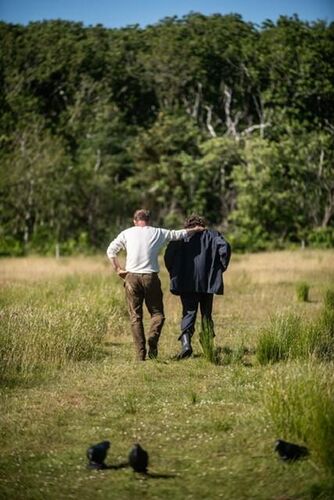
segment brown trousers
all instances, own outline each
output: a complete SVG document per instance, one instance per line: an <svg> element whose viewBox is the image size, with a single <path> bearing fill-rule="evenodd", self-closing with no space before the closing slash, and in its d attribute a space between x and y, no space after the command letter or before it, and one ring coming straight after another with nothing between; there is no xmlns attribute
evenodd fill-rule
<svg viewBox="0 0 334 500"><path fill-rule="evenodd" d="M135 345L138 360L144 360L146 356L146 342L143 323L143 305L144 301L149 312L151 319L148 342L151 347L157 347L159 338L164 322L163 296L161 288L161 283L157 273L147 273L143 274L135 273L127 273L125 280L125 288L131 324L132 333Z"/></svg>

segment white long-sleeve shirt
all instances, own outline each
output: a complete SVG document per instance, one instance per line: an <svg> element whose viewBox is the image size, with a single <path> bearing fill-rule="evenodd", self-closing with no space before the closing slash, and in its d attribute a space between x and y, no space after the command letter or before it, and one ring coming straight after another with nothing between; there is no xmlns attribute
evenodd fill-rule
<svg viewBox="0 0 334 500"><path fill-rule="evenodd" d="M110 244L107 250L107 255L110 260L117 255L120 250L126 250L126 263L125 270L132 273L146 273L159 272L158 255L161 248L165 243L174 240L179 240L184 238L188 235L186 230L171 230L149 226L134 226L121 232Z"/></svg>

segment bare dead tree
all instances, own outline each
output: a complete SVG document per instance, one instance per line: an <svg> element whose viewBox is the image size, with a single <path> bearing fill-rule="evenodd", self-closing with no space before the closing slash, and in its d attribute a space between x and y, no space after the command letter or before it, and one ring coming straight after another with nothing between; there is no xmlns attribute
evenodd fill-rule
<svg viewBox="0 0 334 500"><path fill-rule="evenodd" d="M191 116L197 120L199 112L200 104L202 97L202 84L199 82L197 86L197 91L195 97L195 101L192 112Z"/></svg>
<svg viewBox="0 0 334 500"><path fill-rule="evenodd" d="M321 225L322 228L326 228L334 214L334 185L328 192L327 203L326 205L324 214Z"/></svg>
<svg viewBox="0 0 334 500"><path fill-rule="evenodd" d="M237 131L237 126L241 117L241 113L237 112L233 119L231 109L232 105L232 90L228 86L224 85L224 106L225 116L227 131L227 135L231 135L233 137L237 140L239 140L239 135Z"/></svg>

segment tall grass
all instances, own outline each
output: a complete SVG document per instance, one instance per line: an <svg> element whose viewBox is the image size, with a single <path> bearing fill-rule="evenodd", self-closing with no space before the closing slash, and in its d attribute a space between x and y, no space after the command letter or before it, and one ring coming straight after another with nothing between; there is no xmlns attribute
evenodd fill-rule
<svg viewBox="0 0 334 500"><path fill-rule="evenodd" d="M203 351L204 357L209 361L216 364L219 362L217 352L215 348L214 337L214 332L212 323L204 318L202 322L201 329L199 336L199 341Z"/></svg>
<svg viewBox="0 0 334 500"><path fill-rule="evenodd" d="M296 296L298 301L303 302L307 302L309 299L309 291L310 287L308 283L304 281L297 283L296 288Z"/></svg>
<svg viewBox="0 0 334 500"><path fill-rule="evenodd" d="M118 324L121 318L123 310L118 297L111 295L107 284L96 278L80 278L76 276L72 276L53 283L52 287L47 284L30 287L26 286L14 287L3 292L2 303L4 304L0 319L0 379L14 379L18 377L29 377L42 371L48 371L65 366L69 362L95 359L102 353L103 341L109 328L113 328L117 332Z"/></svg>
<svg viewBox="0 0 334 500"><path fill-rule="evenodd" d="M27 375L32 373L39 368L51 368L60 367L70 360L93 359L96 355L107 327L107 318L81 307L74 306L64 311L56 311L50 308L19 307L4 311L1 317L2 324L0 334L0 359L2 375L12 373Z"/></svg>
<svg viewBox="0 0 334 500"><path fill-rule="evenodd" d="M312 322L307 322L300 317L293 313L284 314L280 314L273 317L270 324L262 330L259 336L257 346L257 358L260 364L266 364L288 359L306 358L315 358L319 360L326 361L334 360L334 307L329 299L322 310Z"/></svg>
<svg viewBox="0 0 334 500"><path fill-rule="evenodd" d="M313 364L287 365L280 367L278 373L276 368L264 392L265 396L265 405L277 433L277 437L305 444L309 447L311 460L325 467L329 472L334 473L334 371L328 371L327 365Z"/></svg>
<svg viewBox="0 0 334 500"><path fill-rule="evenodd" d="M334 310L334 288L330 288L326 290L324 298L324 302L326 309Z"/></svg>
<svg viewBox="0 0 334 500"><path fill-rule="evenodd" d="M276 362L287 359L295 354L296 354L296 348L299 344L299 340L302 336L301 332L302 328L301 323L301 318L292 313L280 314L273 316L270 323L267 327L263 328L258 340L257 351L257 358L260 364L266 364L270 362Z"/></svg>
<svg viewBox="0 0 334 500"><path fill-rule="evenodd" d="M328 428L333 382L333 363L327 362L315 367L313 376L301 357L295 362L287 361L270 366L244 366L243 361L252 362L260 328L278 305L283 310L290 306L296 281L306 279L313 284L312 303L294 303L295 310L303 311L301 337L305 334L306 318L313 318L325 286L334 276L329 253L311 253L304 251L239 256L226 275L226 297L217 297L214 310L215 330L220 362L218 366L201 357L194 356L186 363L175 362L170 356L178 346L177 337L180 311L178 298L168 293L168 277L162 265L161 270L167 321L162 334L157 362L148 361L140 365L132 362L133 348L122 282L97 261L81 262L79 267L64 259L38 261L39 276L37 281L36 261L29 259L16 260L1 262L0 271L4 285L0 298L7 327L1 325L2 333L16 340L17 350L22 347L21 338L28 335L42 347L16 364L19 371L25 365L29 384L0 390L0 437L2 453L0 459L0 498L30 499L89 498L119 498L123 500L138 498L180 499L193 498L263 499L276 498L331 498L327 478L320 463L327 463L326 457L321 460L309 435L319 432L316 426L324 414L329 416L321 428ZM85 451L89 444L111 438L112 446L106 463L115 464L124 461L133 442L139 442L149 451L151 476L138 481L130 469L110 470L101 475L87 470ZM276 436L307 444L312 453L301 465L284 466L275 458L272 447ZM48 375L48 362L37 359L34 372L30 373L30 363L46 352L55 335L61 339L57 378ZM67 351L62 347L69 344L71 334L76 340L80 333L87 343L94 337L92 351L82 354L82 347ZM296 434L291 431L293 416L314 423L310 431ZM313 380L320 378L310 400L302 381L305 375L311 392ZM80 362L81 356L98 356L96 362ZM332 434L327 431L321 440L333 443ZM263 391L266 395L266 419L264 424ZM307 399L295 405L300 392ZM0 344L8 356L7 340ZM44 384L34 384L40 374ZM196 351L199 337L194 336L194 346ZM247 280L239 277L245 271ZM46 346L42 344L43 337L47 337ZM281 407L284 396L287 404Z"/></svg>

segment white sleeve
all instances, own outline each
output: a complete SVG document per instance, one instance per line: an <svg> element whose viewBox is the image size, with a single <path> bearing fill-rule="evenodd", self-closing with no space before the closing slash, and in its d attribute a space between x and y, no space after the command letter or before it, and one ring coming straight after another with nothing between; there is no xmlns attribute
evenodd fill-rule
<svg viewBox="0 0 334 500"><path fill-rule="evenodd" d="M116 256L120 250L125 249L126 249L126 239L123 231L112 241L108 247L107 252L106 252L109 259L116 257Z"/></svg>
<svg viewBox="0 0 334 500"><path fill-rule="evenodd" d="M170 230L164 229L162 230L164 233L166 241L169 241L180 240L187 237L188 232L184 229L180 230Z"/></svg>

